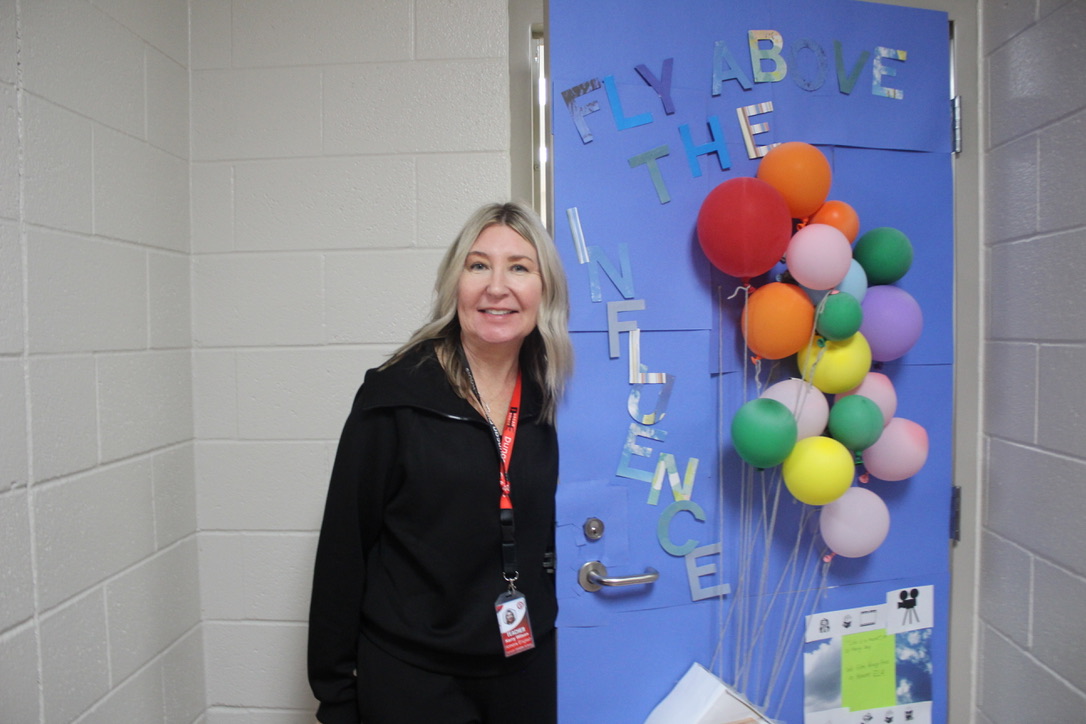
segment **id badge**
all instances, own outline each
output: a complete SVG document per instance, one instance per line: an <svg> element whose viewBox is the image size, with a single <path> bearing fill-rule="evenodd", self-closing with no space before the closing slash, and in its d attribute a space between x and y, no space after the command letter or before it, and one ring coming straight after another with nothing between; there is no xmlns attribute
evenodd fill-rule
<svg viewBox="0 0 1086 724"><path fill-rule="evenodd" d="M500 634L502 639L505 656L510 657L534 648L534 641L525 596L517 590L503 592L497 599L495 605Z"/></svg>

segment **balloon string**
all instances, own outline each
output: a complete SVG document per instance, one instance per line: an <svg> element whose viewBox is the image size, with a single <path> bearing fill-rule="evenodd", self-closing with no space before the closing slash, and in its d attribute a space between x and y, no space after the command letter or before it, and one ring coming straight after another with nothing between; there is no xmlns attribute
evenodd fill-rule
<svg viewBox="0 0 1086 724"><path fill-rule="evenodd" d="M746 691L742 678L742 664L747 648L746 636L747 628L746 588L748 584L749 570L747 566L741 566L739 579L737 585L741 592L736 599L739 604L736 609L738 620L736 640L736 647L733 658L733 680L739 691ZM743 465L743 481L741 489L740 504L741 519L740 528L740 553L743 561L751 561L750 554L753 548L751 531L753 510L752 504L753 496L753 469ZM744 402L748 391L750 370L746 359L743 360L743 380ZM748 286L744 284L742 288L744 295L743 305L745 309L749 300Z"/></svg>
<svg viewBox="0 0 1086 724"><path fill-rule="evenodd" d="M781 672L787 658L798 656L799 651L793 648L796 634L803 630L803 625L810 596L810 585L817 559L812 557L814 549L814 539L811 535L805 552L800 552L803 548L804 538L813 517L813 509L805 505L796 530L796 537L786 571L786 575L782 575L782 583L792 594L779 594L785 596L785 609L782 619L781 633L778 637L766 693L766 707L768 707L774 690L780 683ZM787 683L783 689L787 691Z"/></svg>
<svg viewBox="0 0 1086 724"><path fill-rule="evenodd" d="M724 310L723 287L718 285L716 289L718 322L717 351L717 419L723 421L724 409L724 377L723 373L724 363ZM727 620L725 614L725 595L722 591L718 596L717 616L718 626L718 633L716 645L709 667L710 671L718 671L719 678L724 679L724 663L720 656L722 651ZM717 445L717 469L718 475L717 496L718 540L724 541L724 488L725 484L724 445ZM720 668L716 669L718 663Z"/></svg>
<svg viewBox="0 0 1086 724"><path fill-rule="evenodd" d="M761 357L756 357L751 359L754 365L754 374L755 396L760 397L764 389L764 386L761 380L761 377L763 369L763 361Z"/></svg>
<svg viewBox="0 0 1086 724"><path fill-rule="evenodd" d="M826 350L825 345L819 345L818 352L813 362L808 361L804 369L801 370L802 379L806 382L813 385L813 381L816 370L824 355Z"/></svg>
<svg viewBox="0 0 1086 724"><path fill-rule="evenodd" d="M748 294L748 297L751 289L751 284L741 284L735 289L731 295L727 297L727 300L731 300L737 296L742 292Z"/></svg>
<svg viewBox="0 0 1086 724"><path fill-rule="evenodd" d="M817 557L809 569L814 576L821 569L821 576L816 587L806 589L810 592L811 601L803 607L812 615L816 613L823 594L826 589L826 582L828 575L829 563L818 566ZM792 662L782 693L778 700L775 716L779 716L799 663L801 659L801 649L797 649L793 655ZM802 614L799 621L801 625L800 630L805 632L805 626L801 626L805 618ZM812 552L814 547L814 537L812 537L811 544ZM787 637L781 636L781 642L786 641Z"/></svg>
<svg viewBox="0 0 1086 724"><path fill-rule="evenodd" d="M797 532L795 542L790 559L789 589L798 593L787 598L781 631L781 635L777 637L777 645L765 695L765 706L768 707L774 690L779 682L780 674L786 659L793 654L792 649L793 632L802 621L805 601L809 597L808 566L799 566L799 558L803 535L811 515L811 508L805 505ZM809 558L813 543L813 538L805 558ZM804 596L797 595L802 591Z"/></svg>
<svg viewBox="0 0 1086 724"><path fill-rule="evenodd" d="M778 488L771 505L766 499L767 495L763 489L762 513L760 529L762 546L759 552L762 553L761 570L755 592L751 595L751 600L764 600L768 596L769 604L763 607L757 616L750 618L747 648L748 654L745 658L744 684L748 681L751 675L758 667L758 661L765 648L760 646L775 609L777 596L781 593L781 589L788 577L788 573L794 564L794 552L785 562L785 567L777 578L771 592L769 583L770 577L769 571L771 543L779 506L779 482L773 487Z"/></svg>
<svg viewBox="0 0 1086 724"><path fill-rule="evenodd" d="M781 685L782 673L789 659L788 674L783 683L777 706L778 716L789 689L802 653L801 647L794 647L795 638L804 631L807 616L814 613L824 586L812 587L819 568L815 548L815 537L811 535L803 555L804 565L798 565L804 533L814 521L814 509L805 505L790 558L787 575L782 577L788 590L793 591L792 595L784 594L787 598L774 656L767 682L763 706L767 711L775 690Z"/></svg>
<svg viewBox="0 0 1086 724"><path fill-rule="evenodd" d="M806 506L790 552L781 560L773 560L778 522L786 519L780 506L787 498L779 471L757 470L742 461L739 476L727 482L724 445L717 449L719 540L725 540L725 484L737 484L739 512L735 516L738 566L731 592L718 596L718 635L710 666L751 702L763 701L763 710L774 698L778 709L782 706L802 656L801 636L806 612L813 613L823 593L828 565L815 548L817 538L806 523L813 521L813 509ZM724 330L727 315L726 302L743 294L744 307L754 287L744 282L725 299L723 286L717 286L719 322L717 344L718 365L717 404L719 430L726 430L726 397L724 369L727 340ZM778 372L777 362L767 366L759 356L748 353L742 357L743 402L752 393L760 396ZM796 395L801 405L812 392L806 385ZM822 346L808 371L811 375L826 350ZM730 642L731 663L726 660L725 638ZM808 343L812 345L817 335L813 325ZM822 582L812 588L821 568Z"/></svg>
<svg viewBox="0 0 1086 724"><path fill-rule="evenodd" d="M741 591L739 597L737 646L734 663L736 685L744 692L749 691L749 676L758 642L754 629L755 613L753 603L757 598L748 592L750 588L761 589L755 582L753 564L756 559L759 530L763 528L755 511L756 494L755 489L756 477L764 481L765 474L756 472L753 467L744 465L741 511L742 560ZM751 369L744 359L743 391L751 390ZM758 394L760 363L754 363L755 394ZM760 507L763 521L765 512L765 485L758 488L764 496ZM749 303L750 289L748 285L745 289L744 308Z"/></svg>
<svg viewBox="0 0 1086 724"><path fill-rule="evenodd" d="M816 306L815 312L812 324L811 332L808 339L808 346L812 344L817 334L817 320L824 310L826 305L829 294L825 294L821 298Z"/></svg>

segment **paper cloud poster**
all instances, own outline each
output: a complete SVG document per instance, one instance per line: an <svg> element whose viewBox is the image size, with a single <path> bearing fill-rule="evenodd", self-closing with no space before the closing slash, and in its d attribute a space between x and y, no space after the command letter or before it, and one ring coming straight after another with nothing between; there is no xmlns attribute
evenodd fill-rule
<svg viewBox="0 0 1086 724"><path fill-rule="evenodd" d="M913 586L888 591L885 601L852 609L819 612L808 617L804 655L804 724L866 724L870 722L931 724L932 718L933 682L937 665L933 655L932 636L934 625L934 586Z"/></svg>

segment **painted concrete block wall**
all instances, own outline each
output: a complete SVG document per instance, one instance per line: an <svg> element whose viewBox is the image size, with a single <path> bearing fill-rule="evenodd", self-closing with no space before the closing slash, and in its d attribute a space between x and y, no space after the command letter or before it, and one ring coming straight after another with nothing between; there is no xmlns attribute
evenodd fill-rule
<svg viewBox="0 0 1086 724"><path fill-rule="evenodd" d="M988 283L985 380L986 509L983 534L979 601L979 723L1008 724L1035 719L1081 721L1086 714L1086 629L1079 623L1086 611L1086 438L1086 381L1086 308L1081 290L1086 267L1086 208L1082 194L1086 156L1086 88L1079 70L1086 61L1086 4L1078 0L986 1L982 3L982 49L986 75L985 230Z"/></svg>
<svg viewBox="0 0 1086 724"><path fill-rule="evenodd" d="M0 719L17 724L136 721L187 724L200 718L205 706L194 477L189 199L188 8L186 0L143 2L54 0L0 4L0 466Z"/></svg>
<svg viewBox="0 0 1086 724"><path fill-rule="evenodd" d="M509 198L510 171L506 0L322 0L305 4L282 0L191 0L191 110L192 348L195 472L207 693L206 724L311 722L315 706L304 678L305 638L312 561L335 445L364 370L377 365L426 317L437 262L469 213L482 202Z"/></svg>

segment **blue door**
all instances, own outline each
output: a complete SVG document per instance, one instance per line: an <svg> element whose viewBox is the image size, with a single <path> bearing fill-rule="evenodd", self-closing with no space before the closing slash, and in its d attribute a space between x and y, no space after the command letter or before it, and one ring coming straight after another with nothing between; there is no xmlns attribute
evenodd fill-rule
<svg viewBox="0 0 1086 724"><path fill-rule="evenodd" d="M560 414L561 472L558 501L560 722L642 723L693 663L703 665L772 719L818 724L871 721L945 722L951 492L952 236L948 22L945 14L845 0L741 2L733 0L550 0L548 26L553 139L555 236L570 280L576 373ZM752 295L772 283L796 285L792 270L783 261L743 279L709 262L697 235L698 214L710 192L731 179L756 178L765 154L790 141L817 147L833 172L827 200L843 201L858 219L858 236L886 227L901 233L913 258L902 277L852 290L857 297L880 285L917 303L906 310L860 306L869 319L884 318L891 338L907 316L919 336L897 355L870 329L876 357L865 370L888 383L895 407L880 414L927 438L920 467L900 479L857 451L848 485L875 493L889 515L889 532L872 553L843 555L827 544L821 527L827 508L794 497L781 465L754 466L736 450L731 431L737 411L777 383L804 376L796 354L772 359L747 347L740 318ZM789 233L824 220L792 214ZM837 394L814 389L831 411Z"/></svg>

